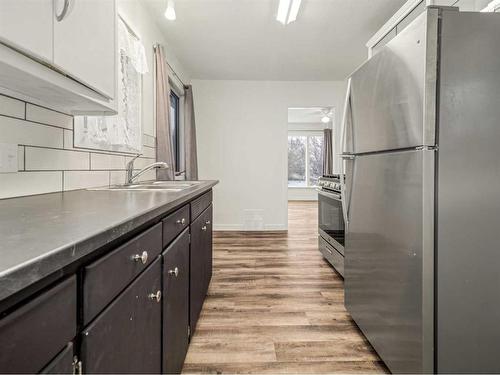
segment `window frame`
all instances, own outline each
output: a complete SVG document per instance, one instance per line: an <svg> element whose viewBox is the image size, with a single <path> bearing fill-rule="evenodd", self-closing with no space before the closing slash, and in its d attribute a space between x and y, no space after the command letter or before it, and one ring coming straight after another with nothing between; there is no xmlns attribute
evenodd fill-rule
<svg viewBox="0 0 500 375"><path fill-rule="evenodd" d="M305 152L305 178L306 186L290 186L288 183L288 175L287 178L287 189L315 189L318 185L309 185L310 176L309 163L310 165L309 156L309 138L312 137L318 137L316 136L324 137L324 132L319 130L289 130L287 136L287 156L288 154L288 137L293 136L297 136L306 137ZM287 168L288 166L288 156L287 158ZM324 148L324 142L323 145Z"/></svg>

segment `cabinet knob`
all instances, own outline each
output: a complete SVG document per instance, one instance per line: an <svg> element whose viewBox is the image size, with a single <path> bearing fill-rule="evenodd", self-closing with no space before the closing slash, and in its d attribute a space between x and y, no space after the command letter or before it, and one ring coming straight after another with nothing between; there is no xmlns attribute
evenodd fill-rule
<svg viewBox="0 0 500 375"><path fill-rule="evenodd" d="M203 226L201 229L204 231L208 230L207 229L207 226Z"/></svg>
<svg viewBox="0 0 500 375"><path fill-rule="evenodd" d="M206 220L206 225L210 225L211 223L211 222L209 219L207 222Z"/></svg>
<svg viewBox="0 0 500 375"><path fill-rule="evenodd" d="M142 254L137 254L133 256L132 257L132 261L133 259L136 263L137 262L141 261L143 263L141 264L146 264L148 259L148 255L147 251L143 251Z"/></svg>
<svg viewBox="0 0 500 375"><path fill-rule="evenodd" d="M159 290L155 293L150 293L148 296L149 299L153 301L160 302L161 300L162 294L160 290Z"/></svg>
<svg viewBox="0 0 500 375"><path fill-rule="evenodd" d="M178 224L184 225L186 221L185 218L183 218L178 220L175 222Z"/></svg>
<svg viewBox="0 0 500 375"><path fill-rule="evenodd" d="M178 267L176 267L172 270L169 270L168 272L169 274L175 276L176 278L179 274L179 270Z"/></svg>

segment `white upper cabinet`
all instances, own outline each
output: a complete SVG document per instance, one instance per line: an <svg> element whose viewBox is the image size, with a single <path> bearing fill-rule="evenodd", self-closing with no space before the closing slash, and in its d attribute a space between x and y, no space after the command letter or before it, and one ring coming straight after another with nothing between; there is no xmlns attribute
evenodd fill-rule
<svg viewBox="0 0 500 375"><path fill-rule="evenodd" d="M55 66L84 84L109 98L113 98L115 94L115 83L116 33L115 0L54 0L55 16L59 15L59 20L54 17L54 58L53 62ZM69 4L65 14L62 18L60 13L64 12L64 4Z"/></svg>
<svg viewBox="0 0 500 375"><path fill-rule="evenodd" d="M116 0L0 0L0 93L5 94L67 113L80 115L85 114L113 115L117 113L115 97L117 77L116 62L117 57L116 16Z"/></svg>
<svg viewBox="0 0 500 375"><path fill-rule="evenodd" d="M52 60L53 54L52 46L53 20L53 0L0 0L0 41L36 58L49 62Z"/></svg>

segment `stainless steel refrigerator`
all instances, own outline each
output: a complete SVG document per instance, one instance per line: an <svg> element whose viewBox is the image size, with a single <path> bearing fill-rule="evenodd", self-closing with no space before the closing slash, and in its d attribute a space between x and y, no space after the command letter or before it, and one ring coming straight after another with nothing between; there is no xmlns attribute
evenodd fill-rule
<svg viewBox="0 0 500 375"><path fill-rule="evenodd" d="M344 119L343 158L345 181L342 187L346 227L345 258L345 304L352 317L392 372L398 373L439 372L500 372L500 14L460 12L450 8L428 8L425 12L350 76Z"/></svg>

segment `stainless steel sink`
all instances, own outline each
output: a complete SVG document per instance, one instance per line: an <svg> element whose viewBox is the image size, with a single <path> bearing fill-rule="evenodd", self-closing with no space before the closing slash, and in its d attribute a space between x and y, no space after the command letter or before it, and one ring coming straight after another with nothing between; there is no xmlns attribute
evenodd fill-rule
<svg viewBox="0 0 500 375"><path fill-rule="evenodd" d="M201 181L150 181L146 182L127 185L116 185L108 187L86 189L92 191L163 191L178 192L183 190L188 189L201 183Z"/></svg>

